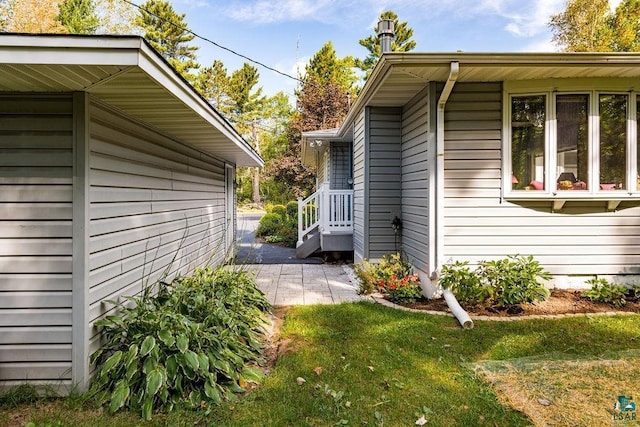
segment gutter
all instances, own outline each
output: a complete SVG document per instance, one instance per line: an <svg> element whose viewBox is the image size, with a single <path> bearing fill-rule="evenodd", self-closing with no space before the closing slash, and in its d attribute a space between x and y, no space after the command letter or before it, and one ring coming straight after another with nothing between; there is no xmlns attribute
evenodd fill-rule
<svg viewBox="0 0 640 427"><path fill-rule="evenodd" d="M432 269L431 280L438 280L440 271L443 264L444 250L444 228L445 216L444 212L445 196L444 192L445 188L445 167L444 163L445 157L445 110L446 104L457 80L459 72L459 62L455 61L450 63L450 73L437 103L436 124L436 185L435 218L436 227L435 238L430 239L432 244L435 239L435 249L430 249L430 268ZM474 326L473 322L467 312L460 306L453 293L447 289L443 289L443 295L446 302L452 313L465 329L470 329Z"/></svg>

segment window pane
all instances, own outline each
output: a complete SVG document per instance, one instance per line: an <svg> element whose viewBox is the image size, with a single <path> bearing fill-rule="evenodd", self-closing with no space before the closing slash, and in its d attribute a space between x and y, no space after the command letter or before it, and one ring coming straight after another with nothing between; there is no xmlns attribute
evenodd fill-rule
<svg viewBox="0 0 640 427"><path fill-rule="evenodd" d="M627 159L626 153L627 137L627 95L622 94L610 95L602 94L599 98L600 132L600 190L627 189L626 181Z"/></svg>
<svg viewBox="0 0 640 427"><path fill-rule="evenodd" d="M557 95L556 100L557 132L557 163L556 184L558 190L587 190L589 186L588 120L588 110L589 96L585 94Z"/></svg>
<svg viewBox="0 0 640 427"><path fill-rule="evenodd" d="M511 144L512 162L512 190L543 190L545 186L544 182L545 170L545 123L546 119L545 102L546 97L542 95L524 96L513 97L511 101L511 130L512 140Z"/></svg>

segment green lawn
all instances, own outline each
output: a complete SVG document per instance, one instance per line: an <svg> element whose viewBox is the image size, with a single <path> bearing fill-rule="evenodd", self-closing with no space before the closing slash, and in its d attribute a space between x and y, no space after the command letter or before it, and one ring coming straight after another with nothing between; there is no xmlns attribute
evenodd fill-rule
<svg viewBox="0 0 640 427"><path fill-rule="evenodd" d="M53 425L121 426L140 425L195 425L251 426L412 425L424 415L428 425L441 426L517 426L531 425L530 419L500 402L487 382L478 378L472 369L475 364L486 360L508 360L533 357L537 360L567 358L572 359L617 358L626 350L640 348L640 316L592 317L576 317L559 320L531 320L508 322L477 322L473 330L462 330L454 318L406 312L368 303L326 306L299 306L288 311L281 333L287 350L280 356L263 384L238 400L213 409L209 414L181 412L166 416L157 416L149 423L141 421L137 414L100 415L97 420L95 411L70 410L67 405L41 405L40 409L23 410L36 426ZM0 420L10 411L0 408ZM298 377L307 380L299 385Z"/></svg>

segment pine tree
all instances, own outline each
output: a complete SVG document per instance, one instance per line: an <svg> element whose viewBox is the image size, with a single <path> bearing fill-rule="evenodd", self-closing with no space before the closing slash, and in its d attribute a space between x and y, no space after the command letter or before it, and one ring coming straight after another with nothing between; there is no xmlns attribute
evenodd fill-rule
<svg viewBox="0 0 640 427"><path fill-rule="evenodd" d="M390 10L382 12L378 20L387 19L393 20L395 25L395 37L391 46L392 51L397 52L407 52L413 50L416 46L416 42L412 40L413 34L413 29L409 27L406 21L399 22L397 14ZM365 80L367 79L382 54L379 39L377 33L377 28L374 28L374 34L359 40L359 44L367 49L370 52L364 60L356 59L356 66L365 72Z"/></svg>
<svg viewBox="0 0 640 427"><path fill-rule="evenodd" d="M257 68L252 66L245 62L241 68L233 72L229 81L230 97L232 98L234 107L233 112L237 117L237 121L247 121L254 120L256 115L262 104L265 98L262 94L262 87L255 88L259 80L259 74Z"/></svg>
<svg viewBox="0 0 640 427"><path fill-rule="evenodd" d="M197 46L188 45L196 37L189 32L185 19L186 14L177 14L169 2L164 0L148 0L140 6L140 11L134 23L142 29L144 38L181 74L190 81L195 81L195 76L191 74L191 70L199 68L196 57Z"/></svg>
<svg viewBox="0 0 640 427"><path fill-rule="evenodd" d="M230 78L222 61L214 60L211 66L201 68L197 76L195 83L195 87L212 106L226 118L230 118L231 112L233 108L233 102L230 93Z"/></svg>
<svg viewBox="0 0 640 427"><path fill-rule="evenodd" d="M66 0L59 4L59 12L56 19L66 28L69 33L74 34L94 34L98 28L99 20L96 14L94 0Z"/></svg>

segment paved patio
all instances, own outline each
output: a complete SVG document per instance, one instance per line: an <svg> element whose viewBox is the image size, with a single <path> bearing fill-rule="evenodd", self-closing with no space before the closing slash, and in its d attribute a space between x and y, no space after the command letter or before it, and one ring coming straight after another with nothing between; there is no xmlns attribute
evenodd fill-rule
<svg viewBox="0 0 640 427"><path fill-rule="evenodd" d="M245 268L256 273L256 281L259 287L266 295L270 303L275 306L322 304L338 304L344 302L351 302L368 299L369 297L358 295L357 287L351 279L348 268L342 265L326 264L319 265L309 264L246 264Z"/></svg>

